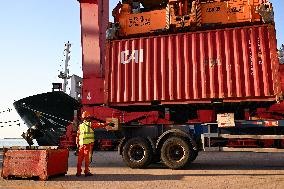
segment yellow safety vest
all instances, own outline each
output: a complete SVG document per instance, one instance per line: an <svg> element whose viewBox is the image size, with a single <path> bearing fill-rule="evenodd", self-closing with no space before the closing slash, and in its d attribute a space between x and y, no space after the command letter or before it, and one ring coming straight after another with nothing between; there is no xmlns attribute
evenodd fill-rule
<svg viewBox="0 0 284 189"><path fill-rule="evenodd" d="M91 122L84 121L79 127L80 131L79 140L79 145L88 144L93 143L94 141L94 132L92 128L91 127Z"/></svg>

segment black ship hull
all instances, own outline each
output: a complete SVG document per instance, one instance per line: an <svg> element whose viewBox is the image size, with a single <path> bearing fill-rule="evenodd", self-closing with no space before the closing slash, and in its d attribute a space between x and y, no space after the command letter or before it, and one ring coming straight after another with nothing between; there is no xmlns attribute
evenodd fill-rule
<svg viewBox="0 0 284 189"><path fill-rule="evenodd" d="M66 133L66 126L73 120L74 116L74 112L80 108L80 103L68 95L60 91L55 91L36 95L25 98L17 101L13 104L16 110L20 116L24 121L29 128L36 128L36 133L34 138L36 139L39 146L58 146L60 137Z"/></svg>

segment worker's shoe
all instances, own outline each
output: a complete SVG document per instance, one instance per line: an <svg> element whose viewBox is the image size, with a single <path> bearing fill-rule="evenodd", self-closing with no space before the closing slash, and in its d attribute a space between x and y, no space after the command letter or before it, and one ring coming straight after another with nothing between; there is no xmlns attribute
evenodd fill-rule
<svg viewBox="0 0 284 189"><path fill-rule="evenodd" d="M76 173L76 176L79 177L81 176L81 173Z"/></svg>
<svg viewBox="0 0 284 189"><path fill-rule="evenodd" d="M85 173L85 177L90 176L92 176L95 175L89 172L87 173Z"/></svg>

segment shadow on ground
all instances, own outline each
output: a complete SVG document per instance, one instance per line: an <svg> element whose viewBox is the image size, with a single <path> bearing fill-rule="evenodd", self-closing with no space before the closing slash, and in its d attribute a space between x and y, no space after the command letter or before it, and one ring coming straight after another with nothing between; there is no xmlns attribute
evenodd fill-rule
<svg viewBox="0 0 284 189"><path fill-rule="evenodd" d="M199 161L197 160L196 162L192 163L187 167L182 169L183 170L284 170L284 159L283 162L282 160L283 164L272 165L268 163L266 164L256 163L252 164L248 163L244 163L240 164L241 163L228 162L224 162L212 161L208 163L208 162L203 161ZM167 167L162 164L164 163L155 163L157 164L152 164L146 169L168 169ZM98 168L101 165L97 165Z"/></svg>
<svg viewBox="0 0 284 189"><path fill-rule="evenodd" d="M251 177L268 176L284 176L284 174L209 174L203 173L205 174L177 174L161 175L141 174L95 174L94 176L86 177L83 175L79 177L77 177L74 175L68 175L64 177L56 177L50 178L50 180L55 181L72 181L76 180L81 181L145 181L170 180L182 180L183 178L188 176L193 177L214 177L235 176L247 176Z"/></svg>
<svg viewBox="0 0 284 189"><path fill-rule="evenodd" d="M208 152L206 153L202 153L196 160L183 170L200 170L204 171L209 170L284 170L284 153L275 154L263 153L259 154L255 153L212 153ZM91 163L91 167L106 168L115 168L128 169L132 171L132 169L127 167L123 161L120 155L117 154L117 152L96 152L93 157L94 157L94 162ZM77 162L77 156L75 156L73 152L69 152L69 168L76 168ZM146 168L148 170L160 170L169 169L162 163L155 163ZM0 166L2 170L2 162L3 158L0 152Z"/></svg>

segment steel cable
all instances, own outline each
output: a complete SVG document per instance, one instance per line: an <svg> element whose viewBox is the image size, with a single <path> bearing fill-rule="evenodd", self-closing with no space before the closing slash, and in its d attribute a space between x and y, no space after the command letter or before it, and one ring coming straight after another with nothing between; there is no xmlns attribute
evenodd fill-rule
<svg viewBox="0 0 284 189"><path fill-rule="evenodd" d="M40 113L41 115L50 116L52 118L58 119L59 120L64 121L68 123L72 123L73 122L62 118L60 118L56 116L42 112L29 107L25 105L22 105L22 107L32 111L36 113Z"/></svg>

